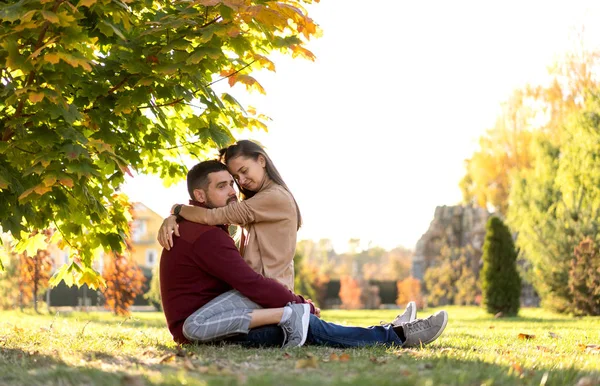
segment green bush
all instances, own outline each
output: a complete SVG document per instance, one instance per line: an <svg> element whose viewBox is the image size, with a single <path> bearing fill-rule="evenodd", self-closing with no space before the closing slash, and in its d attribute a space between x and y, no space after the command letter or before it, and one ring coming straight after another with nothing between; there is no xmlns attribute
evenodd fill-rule
<svg viewBox="0 0 600 386"><path fill-rule="evenodd" d="M507 226L497 217L493 216L488 221L486 227L486 235L483 250L483 267L480 275L483 299L483 304L489 313L495 314L501 312L506 316L514 316L518 314L520 303L521 283L516 264L517 255L511 234Z"/></svg>

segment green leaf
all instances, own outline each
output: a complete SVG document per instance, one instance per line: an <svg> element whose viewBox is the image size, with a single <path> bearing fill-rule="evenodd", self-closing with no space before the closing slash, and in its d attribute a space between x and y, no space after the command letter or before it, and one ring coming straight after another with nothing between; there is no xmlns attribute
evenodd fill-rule
<svg viewBox="0 0 600 386"><path fill-rule="evenodd" d="M39 250L45 250L47 247L46 236L42 233L38 233L31 237L25 237L20 240L15 247L15 251L18 253L26 252L29 257L35 256Z"/></svg>

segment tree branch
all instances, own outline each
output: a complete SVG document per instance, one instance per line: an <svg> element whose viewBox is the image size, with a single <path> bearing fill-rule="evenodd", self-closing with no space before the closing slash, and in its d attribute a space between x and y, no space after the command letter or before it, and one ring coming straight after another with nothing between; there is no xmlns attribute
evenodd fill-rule
<svg viewBox="0 0 600 386"><path fill-rule="evenodd" d="M209 87L216 83L228 78L242 71L253 64L257 60L253 60L253 61L245 65L239 69L226 76L209 83L206 87ZM179 98L177 99L163 104L155 105L148 105L136 107L139 109L142 109L158 107L162 107L171 106L181 102L185 99L183 98ZM202 90L199 89L192 92L193 96Z"/></svg>

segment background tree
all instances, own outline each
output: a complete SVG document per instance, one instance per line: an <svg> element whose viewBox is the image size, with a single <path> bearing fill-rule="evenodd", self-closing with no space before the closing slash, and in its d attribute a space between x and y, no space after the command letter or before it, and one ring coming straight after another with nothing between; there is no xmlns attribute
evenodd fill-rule
<svg viewBox="0 0 600 386"><path fill-rule="evenodd" d="M159 275L160 269L160 265L158 261L152 271L152 276L149 287L148 291L144 294L144 298L148 300L152 306L154 306L158 311L162 311L162 303L160 289L160 279Z"/></svg>
<svg viewBox="0 0 600 386"><path fill-rule="evenodd" d="M592 240L588 238L584 240L575 248L574 257L571 261L569 276L569 290L573 299L573 309L576 314L581 315L600 315L600 253Z"/></svg>
<svg viewBox="0 0 600 386"><path fill-rule="evenodd" d="M14 250L13 242L9 237L1 236L4 240L3 244L0 247L0 260L3 260L5 265L5 270L0 273L0 309L12 309L18 305L20 300L20 288L19 284L20 280L19 271L19 256Z"/></svg>
<svg viewBox="0 0 600 386"><path fill-rule="evenodd" d="M20 297L20 304L21 310L25 304L33 301L34 310L38 312L38 304L39 296L43 290L47 288L53 266L53 262L49 253L45 248L55 232L51 229L47 229L42 231L35 230L29 238L31 242L27 243L23 241L18 243L15 247L15 251L19 253L18 260L19 283Z"/></svg>
<svg viewBox="0 0 600 386"><path fill-rule="evenodd" d="M117 315L129 315L129 309L134 302L137 295L141 294L145 278L142 272L135 262L125 254L121 254L115 253L114 256L107 257L103 272L103 276L106 283L106 288L102 291L106 301L105 307Z"/></svg>
<svg viewBox="0 0 600 386"><path fill-rule="evenodd" d="M483 265L481 273L481 283L483 299L483 303L489 313L495 314L501 312L505 315L510 316L514 316L518 314L520 306L521 281L517 271L516 262L517 255L511 234L507 226L497 217L493 216L488 221L486 228L486 236L483 248Z"/></svg>
<svg viewBox="0 0 600 386"><path fill-rule="evenodd" d="M396 304L400 306L404 306L411 301L415 301L418 308L422 309L425 305L424 300L421 289L421 282L411 276L403 280L397 282L397 286L398 296L396 302Z"/></svg>
<svg viewBox="0 0 600 386"><path fill-rule="evenodd" d="M535 168L527 172L520 173L519 178L511 195L511 207L508 218L509 224L518 234L517 245L531 263L531 279L542 300L542 304L558 311L572 311L573 300L568 285L571 260L573 251L580 241L591 236L596 242L600 229L600 160L597 155L600 154L600 99L591 93L583 109L572 114L563 128L563 143L556 145L544 138L537 141Z"/></svg>
<svg viewBox="0 0 600 386"><path fill-rule="evenodd" d="M350 276L342 276L340 279L340 287L339 296L342 303L340 308L347 309L360 309L364 307L364 303L362 302L362 298L363 290L360 281Z"/></svg>
<svg viewBox="0 0 600 386"><path fill-rule="evenodd" d="M227 145L234 140L232 133L242 129L264 129L267 118L241 106L231 94L215 92L213 85L222 80L264 93L264 89L250 74L257 69L275 70L275 64L266 56L275 51L314 60L314 55L303 46L320 31L302 6L313 0L264 1L260 0L136 1L127 0L29 1L10 0L0 5L0 81L3 86L0 92L0 226L19 240L34 230L55 227L81 261L59 269L53 284L70 276L69 282L97 287L103 284L101 277L91 268L95 250L100 246L118 253L123 252L128 226L126 199L115 193L124 180L124 176L133 172L157 174L168 184L185 178L186 168L182 160L189 156L197 158L211 149Z"/></svg>

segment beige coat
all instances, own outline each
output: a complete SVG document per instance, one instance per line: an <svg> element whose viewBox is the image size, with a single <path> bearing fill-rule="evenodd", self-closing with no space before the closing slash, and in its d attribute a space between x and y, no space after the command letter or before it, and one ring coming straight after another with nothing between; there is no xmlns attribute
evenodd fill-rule
<svg viewBox="0 0 600 386"><path fill-rule="evenodd" d="M223 207L206 210L198 222L210 225L229 224L235 224L243 226L247 232L246 246L243 250L243 258L252 269L266 277L275 279L292 291L294 290L294 272L293 259L295 251L297 238L297 211L292 195L277 183L269 180L263 186L253 197Z"/></svg>

